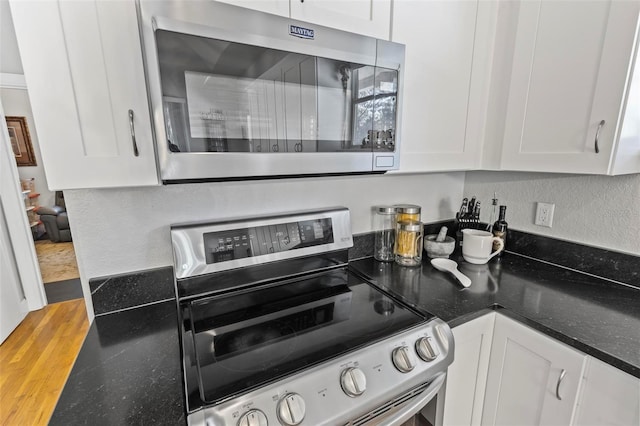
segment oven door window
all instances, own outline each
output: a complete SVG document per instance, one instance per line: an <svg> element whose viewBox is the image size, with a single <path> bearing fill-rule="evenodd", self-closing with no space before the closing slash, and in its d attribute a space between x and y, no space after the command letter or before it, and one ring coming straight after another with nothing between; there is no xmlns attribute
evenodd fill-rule
<svg viewBox="0 0 640 426"><path fill-rule="evenodd" d="M199 377L201 398L206 402L213 402L277 379L392 335L422 322L422 318L388 298L372 286L340 270L317 277L266 289L231 296L210 298L193 302L189 305L187 332L194 336L193 342Z"/></svg>
<svg viewBox="0 0 640 426"><path fill-rule="evenodd" d="M395 132L398 73L394 70L360 64L162 30L156 30L156 35L167 144L170 153L232 152L251 154L384 151L395 152Z"/></svg>

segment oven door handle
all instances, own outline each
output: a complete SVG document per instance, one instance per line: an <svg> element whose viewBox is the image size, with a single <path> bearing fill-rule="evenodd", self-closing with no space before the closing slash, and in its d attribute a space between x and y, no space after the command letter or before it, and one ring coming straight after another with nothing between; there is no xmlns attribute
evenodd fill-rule
<svg viewBox="0 0 640 426"><path fill-rule="evenodd" d="M438 374L427 388L415 399L407 404L403 409L394 413L388 417L381 420L376 426L398 426L409 419L424 408L427 403L433 399L440 390L445 381L446 373L443 372Z"/></svg>

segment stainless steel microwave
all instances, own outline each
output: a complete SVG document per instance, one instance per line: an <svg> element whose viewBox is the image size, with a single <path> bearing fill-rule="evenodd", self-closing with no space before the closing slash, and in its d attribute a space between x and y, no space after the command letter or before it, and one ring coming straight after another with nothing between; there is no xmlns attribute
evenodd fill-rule
<svg viewBox="0 0 640 426"><path fill-rule="evenodd" d="M400 139L398 129L404 55L403 45L212 1L139 0L138 9L161 179L166 183L188 180L213 180L355 173L378 173L398 168Z"/></svg>

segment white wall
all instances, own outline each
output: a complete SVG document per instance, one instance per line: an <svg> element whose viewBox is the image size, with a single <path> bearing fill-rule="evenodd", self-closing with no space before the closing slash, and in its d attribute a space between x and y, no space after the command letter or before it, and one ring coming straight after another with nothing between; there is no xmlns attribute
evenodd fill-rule
<svg viewBox="0 0 640 426"><path fill-rule="evenodd" d="M176 223L346 205L351 210L353 233L371 232L371 207L378 204L413 203L423 206L423 220L428 222L452 218L462 195L464 173L423 175L389 175L313 178L175 185L127 189L65 190L65 198L72 228L74 243L84 281L90 278L169 265L173 264L168 225Z"/></svg>
<svg viewBox="0 0 640 426"><path fill-rule="evenodd" d="M26 166L18 167L18 172L21 179L35 178L36 191L40 194L38 201L39 205L46 206L50 206L54 205L55 193L49 190L45 174L36 130L27 91L19 89L10 89L2 88L0 91L0 100L7 116L22 116L26 117L28 129L30 134L36 160L37 166Z"/></svg>
<svg viewBox="0 0 640 426"><path fill-rule="evenodd" d="M613 177L534 173L504 172L479 172L467 172L465 181L464 194L469 197L475 194L484 204L482 220L489 220L491 199L495 190L500 204L507 205L507 221L510 227L527 232L633 254L640 256L640 174ZM552 228L538 226L533 224L537 201L555 203L555 210Z"/></svg>
<svg viewBox="0 0 640 426"><path fill-rule="evenodd" d="M0 0L0 72L4 73L23 74L23 70L20 58L15 31L10 11L8 0Z"/></svg>
<svg viewBox="0 0 640 426"><path fill-rule="evenodd" d="M18 167L20 179L35 178L36 190L40 193L39 204L49 206L54 204L54 192L49 190L44 171L39 145L27 90L3 88L0 91L0 100L4 108L5 116L26 116L28 127L36 157L37 167ZM15 32L8 1L0 0L0 73L4 73L22 75L23 70L18 48Z"/></svg>

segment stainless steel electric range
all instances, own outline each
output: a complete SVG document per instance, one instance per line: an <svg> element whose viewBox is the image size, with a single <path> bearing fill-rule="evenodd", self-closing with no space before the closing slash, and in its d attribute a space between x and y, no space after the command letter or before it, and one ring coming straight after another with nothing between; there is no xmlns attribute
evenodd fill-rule
<svg viewBox="0 0 640 426"><path fill-rule="evenodd" d="M342 425L401 424L423 408L440 390L453 357L453 337L447 324L432 316L424 316L385 293L349 269L347 251L353 244L349 212L345 207L327 210L171 226L174 254L186 404L189 425Z"/></svg>

